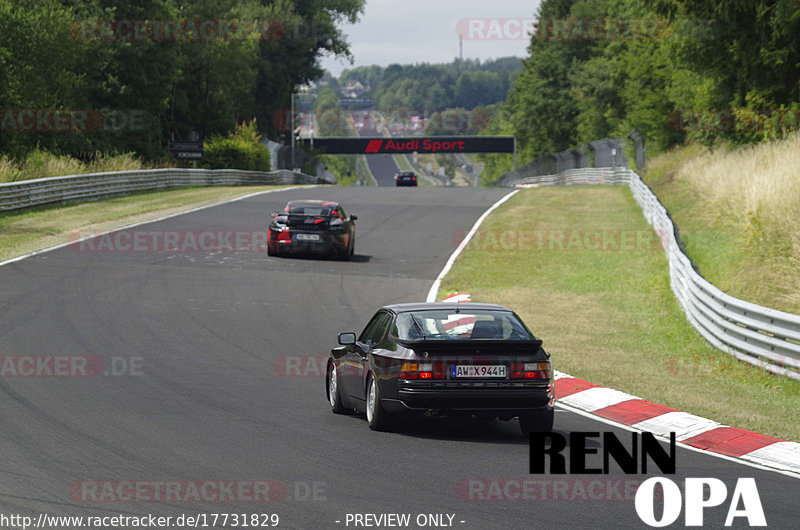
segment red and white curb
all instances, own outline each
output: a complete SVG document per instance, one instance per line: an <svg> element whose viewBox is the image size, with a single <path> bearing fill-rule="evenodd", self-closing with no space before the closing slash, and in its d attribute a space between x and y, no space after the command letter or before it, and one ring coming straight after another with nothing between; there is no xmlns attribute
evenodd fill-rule
<svg viewBox="0 0 800 530"><path fill-rule="evenodd" d="M787 441L739 428L727 426L714 421L651 402L644 399L609 388L602 387L557 371L554 373L557 404L565 408L579 410L631 428L638 431L647 431L667 438L673 431L676 435L676 441L696 449L738 459L772 469L787 471L800 476L800 443Z"/></svg>
<svg viewBox="0 0 800 530"><path fill-rule="evenodd" d="M721 424L717 422L668 407L613 389L600 386L555 370L554 374L556 405L567 410L579 411L600 418L609 423L623 425L633 430L651 432L658 436L668 438L674 431L676 441L692 448L766 468L786 472L800 478L800 444ZM442 301L453 302L470 302L470 294L461 292L448 296Z"/></svg>

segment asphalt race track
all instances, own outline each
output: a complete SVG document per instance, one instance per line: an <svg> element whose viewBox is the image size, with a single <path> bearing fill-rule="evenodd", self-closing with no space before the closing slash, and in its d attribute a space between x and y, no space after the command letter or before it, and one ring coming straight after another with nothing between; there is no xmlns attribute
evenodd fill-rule
<svg viewBox="0 0 800 530"><path fill-rule="evenodd" d="M365 156L366 161L373 176L374 176L378 186L385 187L396 187L394 176L399 170L393 156L385 154L371 154ZM360 121L365 125L359 132L359 136L371 136L376 137L381 136L376 129L375 116L377 115L374 110L353 111L352 114L356 122Z"/></svg>
<svg viewBox="0 0 800 530"><path fill-rule="evenodd" d="M399 169L392 155L382 154L373 154L369 155L365 155L366 160L373 175L379 186L384 187L396 186L394 176L399 170Z"/></svg>
<svg viewBox="0 0 800 530"><path fill-rule="evenodd" d="M365 187L304 189L265 194L130 229L114 250L99 245L58 249L0 267L0 368L0 514L102 516L120 515L279 514L281 528L355 528L347 514L410 514L413 529L419 515L452 515L425 527L488 528L602 528L643 527L623 482L648 477L622 474L613 464L609 475L529 475L529 449L515 422L429 419L401 425L401 433L373 433L359 416L334 416L326 402L321 364L340 331L358 331L380 304L422 300L463 233L507 190L449 188L407 189ZM348 212L359 215L354 261L270 258L264 250L176 251L154 245L138 252L122 248L133 237L211 231L250 235L265 229L269 212L280 209L289 198L328 198L341 201ZM755 477L768 525L777 528L796 527L798 479L677 448L677 474L668 476L682 487L685 476L722 478L731 494L738 477ZM58 367L44 367L34 376L13 372L23 360L55 355L98 363L108 376L45 376ZM628 432L560 409L555 424L557 431L611 431L626 437ZM706 511L705 526L723 526L727 503ZM193 486L235 480L226 495L214 488L198 493ZM250 501L264 484L268 484L272 502ZM535 481L548 498L535 499L536 489L523 490L523 480ZM157 485L167 482L176 485L171 498ZM596 454L589 465L602 467ZM546 346L559 338L543 336Z"/></svg>

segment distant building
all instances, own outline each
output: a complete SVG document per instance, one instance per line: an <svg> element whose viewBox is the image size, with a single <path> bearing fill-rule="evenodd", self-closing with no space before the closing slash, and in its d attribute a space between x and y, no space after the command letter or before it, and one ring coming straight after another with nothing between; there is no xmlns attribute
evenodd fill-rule
<svg viewBox="0 0 800 530"><path fill-rule="evenodd" d="M351 80L346 83L341 89L342 96L345 98L358 98L368 89L363 84L356 80Z"/></svg>

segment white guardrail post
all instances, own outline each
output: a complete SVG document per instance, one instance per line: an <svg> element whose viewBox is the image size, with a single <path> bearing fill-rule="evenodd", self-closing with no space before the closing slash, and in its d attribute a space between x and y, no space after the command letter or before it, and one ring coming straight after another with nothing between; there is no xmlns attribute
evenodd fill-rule
<svg viewBox="0 0 800 530"><path fill-rule="evenodd" d="M773 373L800 380L800 316L756 305L733 297L721 291L703 278L683 251L676 235L677 230L666 209L651 190L634 171L627 169L599 168L571 169L558 174L517 179L505 185L513 187L531 187L561 185L629 185L634 198L641 208L646 219L659 237L669 262L670 284L690 323L713 346L741 360L763 368Z"/></svg>
<svg viewBox="0 0 800 530"><path fill-rule="evenodd" d="M72 201L84 201L141 191L191 186L289 184L325 184L329 183L319 178L287 170L280 170L273 172L249 171L229 169L216 170L200 169L153 169L149 170L109 172L35 179L0 184L0 211L16 210L35 206Z"/></svg>

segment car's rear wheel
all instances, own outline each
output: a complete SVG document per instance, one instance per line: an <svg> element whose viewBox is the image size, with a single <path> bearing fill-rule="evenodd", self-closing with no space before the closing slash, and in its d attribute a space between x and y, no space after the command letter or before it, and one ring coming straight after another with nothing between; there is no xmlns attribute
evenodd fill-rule
<svg viewBox="0 0 800 530"><path fill-rule="evenodd" d="M388 429L390 425L390 419L388 413L385 412L380 403L380 390L374 377L371 373L368 378L366 400L366 415L369 427L374 430L379 431L383 431Z"/></svg>
<svg viewBox="0 0 800 530"><path fill-rule="evenodd" d="M338 373L335 366L332 362L329 361L327 375L327 391L329 403L334 414L343 414L349 411L342 404L338 377Z"/></svg>
<svg viewBox="0 0 800 530"><path fill-rule="evenodd" d="M521 434L526 435L532 432L551 432L554 424L554 409L551 408L545 411L522 414L519 418Z"/></svg>
<svg viewBox="0 0 800 530"><path fill-rule="evenodd" d="M338 253L338 259L344 261L350 260L354 253L354 243L352 238L350 238L347 247Z"/></svg>

